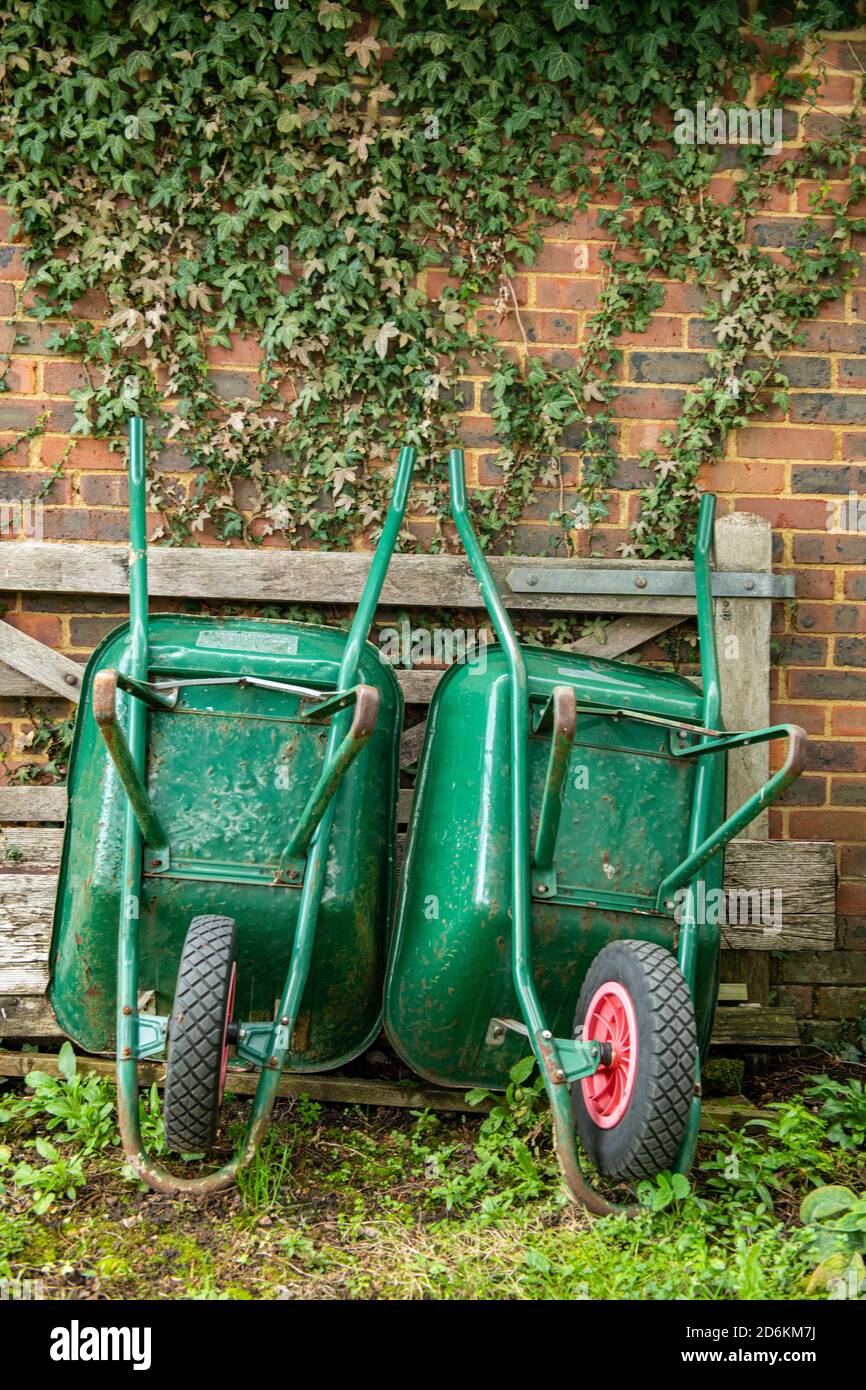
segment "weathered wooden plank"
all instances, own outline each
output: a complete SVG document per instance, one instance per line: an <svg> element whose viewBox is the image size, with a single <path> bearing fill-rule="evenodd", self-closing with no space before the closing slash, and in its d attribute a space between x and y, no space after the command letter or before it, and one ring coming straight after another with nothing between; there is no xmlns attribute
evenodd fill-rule
<svg viewBox="0 0 866 1390"><path fill-rule="evenodd" d="M0 826L0 873L19 872L19 865L26 866L27 871L34 872L37 865L47 870L59 866L62 849L63 837L63 828L49 826Z"/></svg>
<svg viewBox="0 0 866 1390"><path fill-rule="evenodd" d="M719 1003L739 1003L748 1001L748 987L746 983L740 982L721 982L719 989Z"/></svg>
<svg viewBox="0 0 866 1390"><path fill-rule="evenodd" d="M22 673L4 662L0 661L0 699L33 697L38 698L56 698L55 693L42 683ZM67 692L65 698L70 698Z"/></svg>
<svg viewBox="0 0 866 1390"><path fill-rule="evenodd" d="M770 663L769 645L772 603L770 599L722 598L715 600L716 627L722 697L722 719L726 728L743 730L764 727L770 723L769 675ZM772 565L772 530L767 518L735 511L721 518L715 525L715 553L717 568L722 571L746 570L757 573L770 573ZM732 751L728 756L727 801L729 815L752 796L769 777L769 749L766 743ZM751 840L768 839L768 817L765 811L742 832Z"/></svg>
<svg viewBox="0 0 866 1390"><path fill-rule="evenodd" d="M288 1097L303 1095L324 1102L460 1112L484 1113L491 1108L492 1101L473 1106L465 1100L465 1090L437 1088L357 1077L336 1076L331 1074L313 1075L286 1075L278 1083L277 1095ZM38 1071L52 1075L59 1075L57 1056L49 1052L0 1054L0 1076L24 1078L31 1072ZM252 1070L236 1071L230 1068L226 1078L226 1090L238 1094L250 1095L255 1091L259 1073ZM80 1055L78 1064L81 1074L94 1073L113 1081L115 1076L114 1060ZM165 1066L161 1063L142 1063L139 1067L140 1085L148 1087L155 1082L161 1090L164 1084Z"/></svg>
<svg viewBox="0 0 866 1390"><path fill-rule="evenodd" d="M470 1106L463 1090L413 1086L358 1077L284 1075L278 1084L277 1094L284 1097L303 1095L328 1103L351 1104L485 1114L492 1108L493 1100ZM765 1113L741 1095L706 1099L702 1106L701 1129L713 1132L721 1128L739 1128ZM55 1076L60 1075L57 1055L50 1052L0 1053L0 1076L22 1079L34 1071ZM115 1082L115 1062L102 1058L79 1056L78 1067L80 1074L94 1074ZM236 1094L252 1094L258 1074L229 1070L225 1089ZM164 1066L159 1063L141 1063L138 1070L141 1087L149 1087L155 1082L160 1090L164 1087Z"/></svg>
<svg viewBox="0 0 866 1390"><path fill-rule="evenodd" d="M405 729L401 737L400 746L400 767L407 768L416 762L421 753L426 735L427 723L426 719L421 722Z"/></svg>
<svg viewBox="0 0 866 1390"><path fill-rule="evenodd" d="M22 996L0 995L0 1043L5 1038L28 1039L32 1038L61 1039L63 1035L45 996L40 994Z"/></svg>
<svg viewBox="0 0 866 1390"><path fill-rule="evenodd" d="M210 548L171 548L155 546L149 552L148 576L151 596L273 602L356 604L371 565L371 553ZM126 594L128 590L128 549L124 544L24 542L0 547L0 590L74 594ZM393 558L380 600L385 606L482 608L483 602L467 561L463 555L398 555ZM523 556L492 556L489 563L506 604L513 609L563 611L632 613L686 616L695 612L695 598L531 593L512 593L507 578L509 571L538 570L539 560ZM688 561L545 559L544 569L687 571L692 567Z"/></svg>
<svg viewBox="0 0 866 1390"><path fill-rule="evenodd" d="M616 620L607 627L601 640L594 636L582 637L572 644L569 650L583 655L614 659L654 638L682 621L681 617L671 617L645 616L637 614Z"/></svg>
<svg viewBox="0 0 866 1390"><path fill-rule="evenodd" d="M0 650L6 663L58 695L77 702L80 696L82 669L78 664L6 622L0 620Z"/></svg>
<svg viewBox="0 0 866 1390"><path fill-rule="evenodd" d="M726 887L729 894L760 893L772 895L764 900L772 913L781 901L781 930L770 925L762 927L730 925L723 927L723 943L731 949L784 950L832 950L835 945L835 861L833 844L820 842L736 841L729 847L726 858ZM58 864L62 842L61 832L47 833L42 827L16 829L8 825L0 830L0 873L20 877L19 865L30 872ZM28 821L62 821L65 813L65 789L61 787L0 788L0 819L19 824ZM413 792L403 788L398 795L398 825L408 823ZM13 852L16 845L23 859Z"/></svg>
<svg viewBox="0 0 866 1390"><path fill-rule="evenodd" d="M28 872L35 872L40 868L47 871L58 866L60 861L64 832L61 826L0 826L0 873L19 872L18 865L25 865Z"/></svg>
<svg viewBox="0 0 866 1390"><path fill-rule="evenodd" d="M796 1018L787 1010L745 1004L717 1009L713 1026L712 1041L714 1045L739 1046L798 1046L799 1036Z"/></svg>
<svg viewBox="0 0 866 1390"><path fill-rule="evenodd" d="M0 894L0 995L43 994L48 982L48 953L57 877L53 874L18 873L3 876L3 890Z"/></svg>
<svg viewBox="0 0 866 1390"><path fill-rule="evenodd" d="M45 786L0 786L0 823L51 822L64 822L66 814L66 789L64 784Z"/></svg>

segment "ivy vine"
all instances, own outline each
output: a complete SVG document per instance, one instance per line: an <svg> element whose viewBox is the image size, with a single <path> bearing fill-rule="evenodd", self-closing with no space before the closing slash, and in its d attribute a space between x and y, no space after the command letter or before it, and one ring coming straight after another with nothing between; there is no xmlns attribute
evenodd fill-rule
<svg viewBox="0 0 866 1390"><path fill-rule="evenodd" d="M698 280L707 291L717 345L707 356L707 374L688 394L681 422L644 462L648 480L629 548L642 555L680 554L693 521L698 470L719 456L729 432L787 397L781 355L796 342L797 325L842 291L859 266L851 237L866 226L851 210L864 191L858 97L849 124L786 159L744 146L733 199L721 205L709 193L719 149L671 143L671 112L746 94L755 71L769 74L764 104L815 100L821 56L801 67L802 44L819 30L854 22L853 3L794 3L781 25L754 3L746 20L736 0L607 0L584 7L568 0L365 0L362 8L332 0L206 0L193 5L147 0L9 0L0 17L2 192L20 222L38 318L63 320L51 341L84 364L86 383L75 392L75 433L115 439L130 410L148 414L161 452L150 485L168 540L182 543L210 523L222 539L256 541L279 530L294 544L351 547L381 524L396 444L409 438L421 454L412 512L428 519L422 542L434 549L448 545L447 496L440 463L459 431L459 381L469 359L489 375L501 482L475 493L478 522L487 543L506 547L534 487L559 488L551 534L572 543L577 521L600 522L617 463L614 428L622 333L641 332L664 301L664 280ZM573 362L561 365L525 344L517 353L502 347L486 317L519 313L513 278L539 254L546 225L584 211L592 200L607 230L603 292ZM749 222L774 186L805 176L819 181L813 212L783 261L756 245ZM259 360L254 396L229 395L211 359L244 346ZM576 496L561 483L564 435L579 438L582 469ZM427 293L430 270L448 271L447 288ZM846 183L844 199L830 197L829 179Z"/></svg>

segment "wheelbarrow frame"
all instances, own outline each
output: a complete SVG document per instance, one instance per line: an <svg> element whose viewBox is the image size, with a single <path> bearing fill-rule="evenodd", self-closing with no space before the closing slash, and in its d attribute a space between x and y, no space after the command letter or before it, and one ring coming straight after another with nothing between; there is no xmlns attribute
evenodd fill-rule
<svg viewBox="0 0 866 1390"><path fill-rule="evenodd" d="M463 451L455 448L449 457L452 510L456 526L506 660L510 698L511 972L522 1019L492 1019L499 1028L525 1034L538 1063L552 1111L555 1149L570 1196L598 1215L620 1209L590 1186L581 1172L575 1142L575 1120L571 1097L571 1083L593 1075L603 1062L598 1041L556 1037L548 1026L538 993L532 955L531 904L533 881L549 872L558 831L563 778L574 733L577 708L573 689L557 686L542 716L553 731L534 850L530 842L529 737L532 730L528 670L511 622L474 531L466 499ZM802 770L807 740L799 726L783 724L755 731L726 733L720 728L721 697L710 570L715 498L707 493L701 498L695 555L697 612L703 685L701 726L687 730L701 741L672 748L675 757L696 760L686 857L658 884L656 907L672 910L674 893L682 893L677 961L694 1002L698 940L696 888L703 867L737 834L791 784ZM785 764L743 805L712 829L713 805L711 782L714 763L730 749L780 738L789 740ZM700 1053L698 1049L694 1096L676 1165L677 1171L687 1172L693 1160L700 1121ZM605 710L598 705L585 705L591 712L641 719L678 729L679 723L624 708Z"/></svg>
<svg viewBox="0 0 866 1390"><path fill-rule="evenodd" d="M130 608L128 652L123 671L99 670L93 680L93 713L126 795L123 817L117 953L117 999L116 1032L118 1113L123 1150L133 1172L158 1192L207 1194L229 1186L252 1156L267 1127L310 972L335 807L334 794L349 766L372 735L379 701L378 689L357 683L360 660L402 524L416 452L408 446L400 451L391 502L341 658L335 693L254 678L230 677L232 682L267 686L302 694L312 703L302 718L330 721L321 772L283 850L276 879L295 874L288 866L306 856L297 919L286 974L273 1020L240 1025L237 1055L261 1069L245 1137L236 1155L215 1173L193 1179L178 1177L144 1153L139 1112L138 1062L164 1049L168 1020L139 1012L138 1002L139 962L139 904L142 882L142 851L146 842L151 867L159 868L168 852L168 838L149 797L145 780L148 708L172 708L183 680L149 682L149 648L146 527L144 420L136 416L129 424ZM118 690L129 699L126 734L117 716Z"/></svg>

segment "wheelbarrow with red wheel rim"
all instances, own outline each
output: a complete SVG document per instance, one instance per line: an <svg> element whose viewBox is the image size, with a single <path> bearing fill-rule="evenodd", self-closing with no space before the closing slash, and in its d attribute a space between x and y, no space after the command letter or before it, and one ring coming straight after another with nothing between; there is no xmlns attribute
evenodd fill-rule
<svg viewBox="0 0 866 1390"><path fill-rule="evenodd" d="M143 420L130 421L130 620L98 646L86 668L69 769L69 804L50 958L50 998L60 1025L85 1051L117 1055L118 1102L123 1146L133 1170L157 1190L209 1192L228 1185L251 1155L268 1122L282 1070L309 1072L337 1068L366 1049L380 1031L382 990L393 888L396 799L402 696L394 674L366 639L402 522L415 458L412 447L401 450L388 513L350 631L273 620L148 614ZM184 1154L207 1151L215 1138L230 1052L261 1070L247 1134L237 1157L209 1177L179 1179L144 1154L139 1121L138 1063L166 1055L165 1128L169 1147Z"/></svg>
<svg viewBox="0 0 866 1390"><path fill-rule="evenodd" d="M700 1067L710 1036L718 989L720 929L699 907L722 882L724 846L801 773L806 745L803 729L786 724L749 732L724 733L720 720L720 690L709 560L716 499L701 498L695 559L702 688L674 674L552 650L520 647L472 527L466 501L462 451L449 456L454 519L499 639L482 660L451 668L435 690L420 765L386 987L385 1026L396 1051L417 1073L442 1086L503 1088L528 1046L537 1060L552 1109L556 1150L570 1194L598 1213L616 1208L588 1184L579 1167L574 1133L601 1174L627 1182L670 1168L687 1172L694 1155L700 1116ZM729 816L725 812L726 752L776 738L788 741L785 763L756 794Z"/></svg>

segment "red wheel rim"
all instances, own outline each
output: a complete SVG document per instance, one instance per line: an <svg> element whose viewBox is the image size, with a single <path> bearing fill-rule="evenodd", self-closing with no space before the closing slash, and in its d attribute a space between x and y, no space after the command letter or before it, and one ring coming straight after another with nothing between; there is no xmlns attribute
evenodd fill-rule
<svg viewBox="0 0 866 1390"><path fill-rule="evenodd" d="M608 981L600 986L589 1003L583 1026L583 1040L610 1044L614 1053L610 1064L599 1068L595 1074L581 1081L582 1094L589 1117L600 1129L611 1129L622 1120L631 1101L637 1072L638 1040L636 1017L631 997L623 986L615 981Z"/></svg>
<svg viewBox="0 0 866 1390"><path fill-rule="evenodd" d="M225 1085L229 1057L228 1028L233 1015L236 985L236 962L233 961L229 987L223 1037L220 1068L219 1103L222 1101Z"/></svg>

